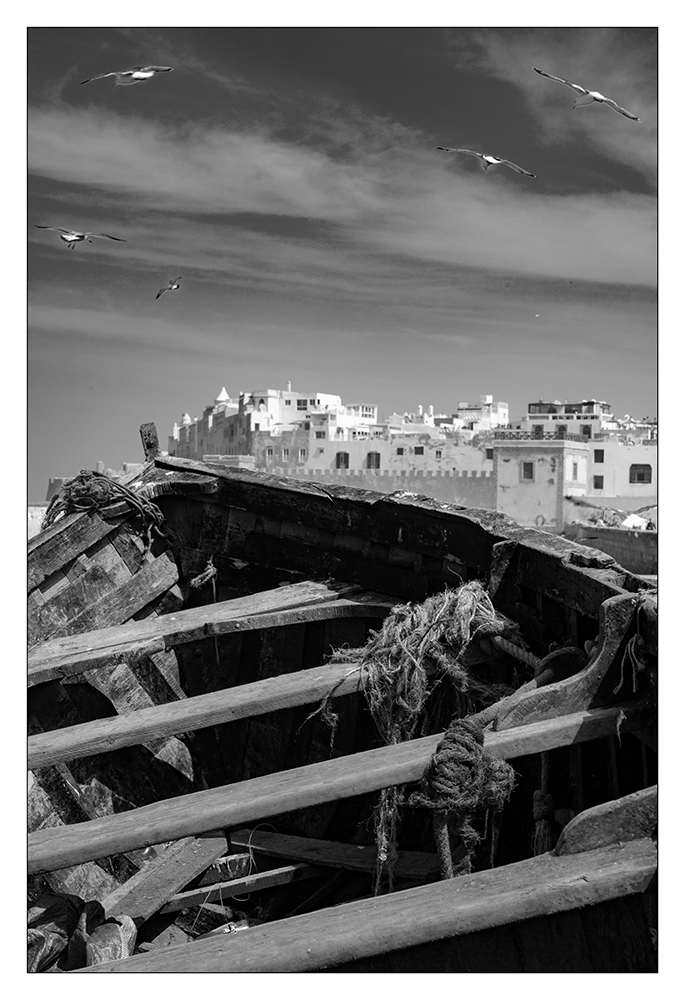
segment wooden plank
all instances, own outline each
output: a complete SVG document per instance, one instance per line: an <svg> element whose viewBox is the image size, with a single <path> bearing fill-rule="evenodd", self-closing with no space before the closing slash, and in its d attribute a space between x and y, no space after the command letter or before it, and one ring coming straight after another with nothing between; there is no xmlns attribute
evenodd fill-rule
<svg viewBox="0 0 685 1000"><path fill-rule="evenodd" d="M230 839L233 846L248 848L255 853L272 857L288 859L352 871L375 872L377 860L376 846L363 846L255 830L246 829L230 833ZM413 851L400 851L394 866L395 875L399 877L427 879L439 877L438 855Z"/></svg>
<svg viewBox="0 0 685 1000"><path fill-rule="evenodd" d="M140 424L140 434L146 463L153 460L162 454L159 445L159 440L156 425L152 422Z"/></svg>
<svg viewBox="0 0 685 1000"><path fill-rule="evenodd" d="M221 901L264 889L288 884L330 873L328 868L306 864L294 864L211 885L204 886L174 895L161 909L161 913L177 912L191 906Z"/></svg>
<svg viewBox="0 0 685 1000"><path fill-rule="evenodd" d="M116 530L121 523L121 519L110 521L106 521L95 515L84 513L75 513L66 516L36 535L28 542L28 570L27 583L29 592L38 586L48 577L76 558L101 539Z"/></svg>
<svg viewBox="0 0 685 1000"><path fill-rule="evenodd" d="M223 723L322 700L336 684L340 684L334 695L339 697L359 690L360 667L351 663L335 663L295 673L280 675L237 687L138 710L129 714L110 717L29 736L28 769L93 755Z"/></svg>
<svg viewBox="0 0 685 1000"><path fill-rule="evenodd" d="M28 679L29 686L56 678L74 675L114 661L161 652L180 644L235 632L270 628L336 617L385 617L396 603L382 595L359 593L353 597L336 599L330 591L329 596L301 605L293 598L291 608L270 612L266 611L266 601L261 602L265 610L250 615L233 605L244 602L244 597L135 622L129 622L115 629L105 628L88 633L49 641L32 650L29 656Z"/></svg>
<svg viewBox="0 0 685 1000"><path fill-rule="evenodd" d="M563 830L555 849L555 853L561 855L581 852L601 847L613 843L641 839L652 836L657 824L657 785L596 806L586 810L571 820Z"/></svg>
<svg viewBox="0 0 685 1000"><path fill-rule="evenodd" d="M198 838L189 837L170 845L161 854L147 862L135 875L102 900L106 916L128 915L139 926L162 907L171 897L225 853L227 849L226 835L214 831Z"/></svg>
<svg viewBox="0 0 685 1000"><path fill-rule="evenodd" d="M53 831L37 831L29 835L28 873L50 871L78 863L215 829L238 828L255 821L326 802L331 802L395 785L419 780L443 734L436 735L365 752L185 795L144 806L127 812ZM640 726L647 706L633 703L571 715L502 732L485 733L485 748L497 756L508 759L605 736L614 731L621 712L625 716L621 726L625 732Z"/></svg>
<svg viewBox="0 0 685 1000"><path fill-rule="evenodd" d="M111 593L104 595L97 601L89 605L69 626L83 632L118 625L146 606L151 601L163 594L178 581L178 570L172 554L164 551L155 559L143 565L137 573L126 580Z"/></svg>
<svg viewBox="0 0 685 1000"><path fill-rule="evenodd" d="M646 890L656 871L656 850L650 840L557 858L549 853L519 863L369 899L365 899L251 928L248 934L231 936L231 941L209 938L159 954L149 953L91 970L103 972L302 972L319 970L354 960L400 950L553 913L563 912Z"/></svg>

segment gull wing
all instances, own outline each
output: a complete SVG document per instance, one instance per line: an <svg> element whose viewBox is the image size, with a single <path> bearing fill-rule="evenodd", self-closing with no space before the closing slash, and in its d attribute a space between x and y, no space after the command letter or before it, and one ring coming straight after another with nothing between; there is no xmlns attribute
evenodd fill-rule
<svg viewBox="0 0 685 1000"><path fill-rule="evenodd" d="M143 67L136 68L144 72L164 72L173 71L173 67L163 66L147 66Z"/></svg>
<svg viewBox="0 0 685 1000"><path fill-rule="evenodd" d="M75 233L73 230L67 230L57 227L51 227L34 224L34 227L48 230L55 231L66 234L67 235Z"/></svg>
<svg viewBox="0 0 685 1000"><path fill-rule="evenodd" d="M179 278L174 279L173 283L176 283L180 281L181 280L181 276L177 277Z"/></svg>
<svg viewBox="0 0 685 1000"><path fill-rule="evenodd" d="M482 154L468 149L460 148L455 148L438 146L436 149L449 152L458 152L465 153L481 158Z"/></svg>
<svg viewBox="0 0 685 1000"><path fill-rule="evenodd" d="M127 242L124 239L112 236L108 234L100 233L89 232L82 235L95 237L100 238L106 238L112 240Z"/></svg>
<svg viewBox="0 0 685 1000"><path fill-rule="evenodd" d="M577 93L581 95L587 94L590 92L578 84L552 75L544 72L536 67L532 67L534 71L543 76L567 86L573 89Z"/></svg>
<svg viewBox="0 0 685 1000"><path fill-rule="evenodd" d="M90 82L108 77L121 75L121 71L114 71L116 72L111 72L100 74L81 82L81 85Z"/></svg>
<svg viewBox="0 0 685 1000"><path fill-rule="evenodd" d="M605 98L603 102L615 111L634 121L640 121L639 117L633 115L625 109L621 107L614 101L610 99Z"/></svg>
<svg viewBox="0 0 685 1000"><path fill-rule="evenodd" d="M515 171L530 177L535 177L536 175L522 168L516 164L511 161L505 159L501 159L500 163L509 167Z"/></svg>
<svg viewBox="0 0 685 1000"><path fill-rule="evenodd" d="M167 290L168 290L169 286L167 285L159 290L156 296L156 300L157 299Z"/></svg>

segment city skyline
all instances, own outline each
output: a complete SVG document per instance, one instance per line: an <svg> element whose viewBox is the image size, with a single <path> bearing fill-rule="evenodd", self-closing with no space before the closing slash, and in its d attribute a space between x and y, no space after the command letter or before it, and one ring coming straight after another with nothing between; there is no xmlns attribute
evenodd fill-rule
<svg viewBox="0 0 685 1000"><path fill-rule="evenodd" d="M507 402L515 420L533 399L607 399L616 414L654 415L656 403L656 67L656 29L344 29L29 29L29 494L39 499L51 477L141 458L138 424L154 420L162 442L183 411L199 416L223 384L230 392L285 385L339 394L345 402L375 402L383 413L432 405L442 413L485 392ZM573 92L533 73L533 66L597 89L642 119L638 124L601 106L572 110ZM113 87L111 78L80 84L93 75L140 64L170 65L174 70L131 88ZM498 166L485 174L474 157L436 151L438 145L465 147L510 159L537 175L532 179ZM56 233L35 229L36 224L109 233L127 242L94 241L69 252ZM158 289L179 274L182 287L156 300Z"/></svg>

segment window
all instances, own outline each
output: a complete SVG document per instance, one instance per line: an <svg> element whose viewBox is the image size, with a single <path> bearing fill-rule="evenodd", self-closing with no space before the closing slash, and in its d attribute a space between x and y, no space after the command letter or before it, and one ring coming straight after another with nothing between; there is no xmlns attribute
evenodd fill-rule
<svg viewBox="0 0 685 1000"><path fill-rule="evenodd" d="M273 458L274 451L273 447L267 447L266 450L266 457L269 458Z"/></svg>
<svg viewBox="0 0 685 1000"><path fill-rule="evenodd" d="M289 399L287 399L283 402L285 402L285 405L290 406L292 401Z"/></svg>
<svg viewBox="0 0 685 1000"><path fill-rule="evenodd" d="M544 433L544 425L533 425L533 434L534 438L542 438Z"/></svg>
<svg viewBox="0 0 685 1000"><path fill-rule="evenodd" d="M297 402L297 409L300 410L306 410L307 408L307 400L305 399L298 399Z"/></svg>
<svg viewBox="0 0 685 1000"><path fill-rule="evenodd" d="M534 463L523 461L520 468L520 477L521 481L534 481Z"/></svg>
<svg viewBox="0 0 685 1000"><path fill-rule="evenodd" d="M567 426L564 424L560 424L556 429L556 438L565 438L567 433Z"/></svg>
<svg viewBox="0 0 685 1000"><path fill-rule="evenodd" d="M317 399L311 399L310 398L309 403L311 406L315 406L317 401L315 400Z"/></svg>
<svg viewBox="0 0 685 1000"><path fill-rule="evenodd" d="M590 425L585 425L581 426L581 434L585 436L590 437L592 436L592 430Z"/></svg>
<svg viewBox="0 0 685 1000"><path fill-rule="evenodd" d="M404 454L404 448L402 447L398 447L396 450L396 454L399 456L403 456Z"/></svg>
<svg viewBox="0 0 685 1000"><path fill-rule="evenodd" d="M604 449L594 449L594 463L604 463Z"/></svg>
<svg viewBox="0 0 685 1000"><path fill-rule="evenodd" d="M318 448L316 453L318 454L316 455L320 455L324 454L325 450L324 448Z"/></svg>
<svg viewBox="0 0 685 1000"><path fill-rule="evenodd" d="M423 455L424 453L424 447L422 446L416 446L414 449L414 454L417 455Z"/></svg>
<svg viewBox="0 0 685 1000"><path fill-rule="evenodd" d="M651 465L634 464L630 466L629 477L629 482L632 484L648 484L652 482L652 470Z"/></svg>
<svg viewBox="0 0 685 1000"><path fill-rule="evenodd" d="M301 461L305 461L307 457L307 450L304 448L300 448L299 451L299 460Z"/></svg>
<svg viewBox="0 0 685 1000"><path fill-rule="evenodd" d="M375 413L375 407L371 406L361 406L361 413L362 417L373 418Z"/></svg>
<svg viewBox="0 0 685 1000"><path fill-rule="evenodd" d="M486 448L486 460L492 460L494 457L494 449L492 448Z"/></svg>
<svg viewBox="0 0 685 1000"><path fill-rule="evenodd" d="M376 452L367 453L366 465L367 469L380 469L380 453Z"/></svg>
<svg viewBox="0 0 685 1000"><path fill-rule="evenodd" d="M604 489L604 476L600 475L594 475L593 478L593 489L600 490Z"/></svg>
<svg viewBox="0 0 685 1000"><path fill-rule="evenodd" d="M314 436L318 439L325 439L326 437L326 432L324 431L316 431Z"/></svg>
<svg viewBox="0 0 685 1000"><path fill-rule="evenodd" d="M578 477L578 463L576 462L572 462L572 479L573 481L577 481Z"/></svg>
<svg viewBox="0 0 685 1000"><path fill-rule="evenodd" d="M311 426L311 422L310 421L306 421L305 423L304 421L304 430L310 430Z"/></svg>
<svg viewBox="0 0 685 1000"><path fill-rule="evenodd" d="M260 429L260 425L259 423L255 423L254 426L254 431L259 431Z"/></svg>
<svg viewBox="0 0 685 1000"><path fill-rule="evenodd" d="M288 459L289 457L289 448L285 447L282 450L282 455L283 459Z"/></svg>
<svg viewBox="0 0 685 1000"><path fill-rule="evenodd" d="M345 469L349 468L349 453L345 452L337 452L336 455L336 469Z"/></svg>
<svg viewBox="0 0 685 1000"><path fill-rule="evenodd" d="M436 450L435 452L435 456L436 460L438 460L442 458L442 451L440 450Z"/></svg>

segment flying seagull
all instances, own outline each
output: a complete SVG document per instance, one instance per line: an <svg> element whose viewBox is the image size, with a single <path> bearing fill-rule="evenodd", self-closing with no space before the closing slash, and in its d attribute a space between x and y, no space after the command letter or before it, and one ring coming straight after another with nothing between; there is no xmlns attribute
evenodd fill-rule
<svg viewBox="0 0 685 1000"><path fill-rule="evenodd" d="M154 76L155 73L162 72L170 72L174 68L166 66L151 66L141 67L139 66L127 71L118 71L100 74L81 82L81 85L97 80L113 76L116 77L114 86L127 86L146 81Z"/></svg>
<svg viewBox="0 0 685 1000"><path fill-rule="evenodd" d="M613 110L632 120L639 122L639 118L633 115L625 109L617 105L617 103L598 92L590 91L575 83L552 75L544 72L536 67L532 67L534 71L543 76L567 86L574 90L577 95L573 108L589 106L596 102L601 104L605 104Z"/></svg>
<svg viewBox="0 0 685 1000"><path fill-rule="evenodd" d="M57 227L40 226L34 224L35 228L39 228L58 232L60 235L60 239L67 243L69 249L74 249L76 243L85 241L92 242L90 237L105 238L111 240L126 242L126 240L103 233L86 232L84 233L71 230L67 230Z"/></svg>
<svg viewBox="0 0 685 1000"><path fill-rule="evenodd" d="M168 284L159 290L155 298L158 299L165 291L178 289L180 287L179 283L181 279L180 275L179 277L168 282Z"/></svg>
<svg viewBox="0 0 685 1000"><path fill-rule="evenodd" d="M517 172L530 177L535 177L536 175L522 168L511 161L493 156L488 154L484 154L467 149L437 146L436 149L448 152L466 153L478 158L484 171L487 171L491 166L500 165L505 165Z"/></svg>

